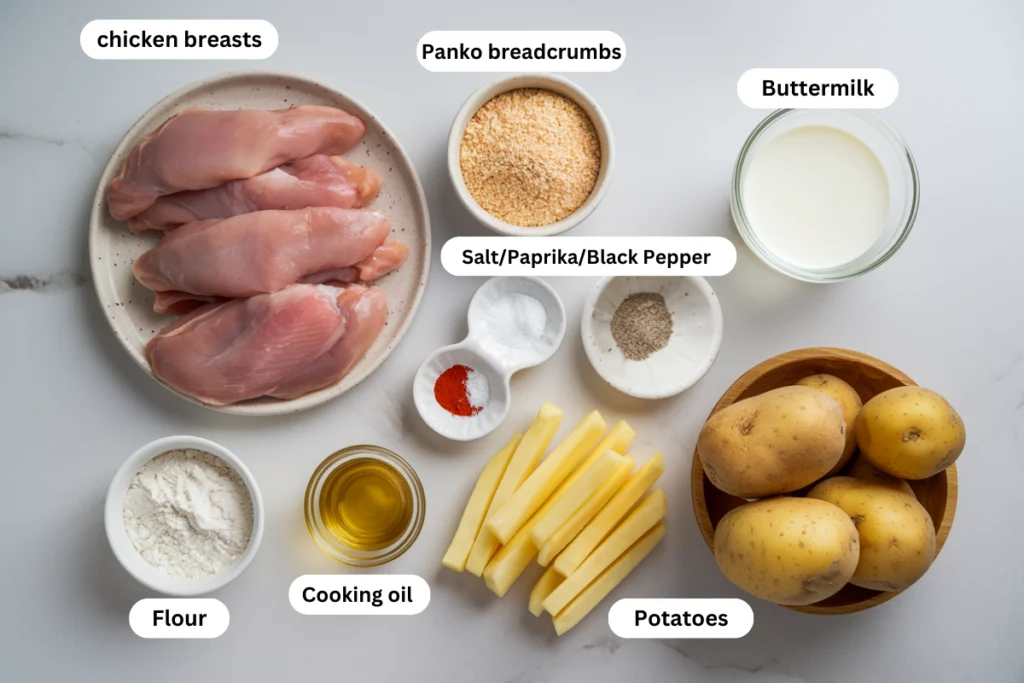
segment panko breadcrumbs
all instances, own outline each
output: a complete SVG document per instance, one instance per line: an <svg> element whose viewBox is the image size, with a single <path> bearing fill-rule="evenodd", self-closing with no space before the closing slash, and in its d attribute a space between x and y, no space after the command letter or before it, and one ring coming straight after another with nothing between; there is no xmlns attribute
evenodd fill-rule
<svg viewBox="0 0 1024 683"><path fill-rule="evenodd" d="M460 146L460 169L469 193L484 210L503 221L520 227L535 227L549 225L565 218L581 207L596 186L601 160L600 143L592 121L580 107L569 98L545 89L525 88L506 92L488 101L473 117L466 127Z"/></svg>

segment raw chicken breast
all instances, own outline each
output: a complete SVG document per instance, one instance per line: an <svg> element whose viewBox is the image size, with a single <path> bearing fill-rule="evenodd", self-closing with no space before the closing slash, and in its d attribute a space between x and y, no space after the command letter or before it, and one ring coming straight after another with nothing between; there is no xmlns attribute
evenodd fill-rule
<svg viewBox="0 0 1024 683"><path fill-rule="evenodd" d="M224 219L191 223L166 234L156 246L139 257L132 266L135 276L145 286L154 291L175 291L208 296L243 297L280 290L306 276L323 271L354 266L370 256L386 239L390 231L389 222L382 212L370 209L312 208L292 211L261 211Z"/></svg>
<svg viewBox="0 0 1024 683"><path fill-rule="evenodd" d="M379 334L387 315L386 297L380 289L358 285L348 288L297 284L277 292L205 306L172 323L147 345L147 356L155 376L176 389L209 404L223 405L267 395L294 397L338 382L363 355Z"/></svg>
<svg viewBox="0 0 1024 683"><path fill-rule="evenodd" d="M382 187L382 178L371 169L355 165L343 157L318 154L271 170L252 178L232 181L210 189L177 193L160 198L148 209L129 220L129 227L134 233L149 229L171 229L194 221L227 218L252 211L296 209L313 207L361 208L374 200Z"/></svg>
<svg viewBox="0 0 1024 683"><path fill-rule="evenodd" d="M337 299L345 324L346 332L330 350L304 369L267 394L280 399L292 399L339 382L366 353L379 335L385 324L388 316L387 299L385 293L379 288L354 285L344 289Z"/></svg>
<svg viewBox="0 0 1024 683"><path fill-rule="evenodd" d="M399 267L405 260L408 254L408 248L403 242L389 241L377 247L371 255L356 265L319 272L301 279L302 283L342 285L359 282L370 282L386 275ZM192 294L173 290L155 292L154 311L163 314L183 315L210 302L223 301L224 298Z"/></svg>
<svg viewBox="0 0 1024 683"><path fill-rule="evenodd" d="M282 110L224 110L188 109L174 116L140 142L128 155L119 173L109 185L107 197L109 211L115 219L125 220L150 208L159 197L182 191L212 188L232 180L251 178L279 166L316 154L341 154L352 148L365 133L365 124L359 119L338 108L306 105Z"/></svg>

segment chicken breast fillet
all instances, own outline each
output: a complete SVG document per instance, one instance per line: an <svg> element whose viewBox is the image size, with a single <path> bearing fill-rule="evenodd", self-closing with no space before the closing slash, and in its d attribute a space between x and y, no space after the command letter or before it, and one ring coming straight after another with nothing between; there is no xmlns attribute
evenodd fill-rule
<svg viewBox="0 0 1024 683"><path fill-rule="evenodd" d="M352 163L343 157L317 154L271 170L251 178L231 181L210 189L175 193L159 198L150 208L129 219L129 227L134 233L149 229L169 230L194 221L227 218L254 211L299 209L313 207L361 208L374 200L381 189L382 179L375 171Z"/></svg>
<svg viewBox="0 0 1024 683"><path fill-rule="evenodd" d="M379 288L356 285L347 288L297 284L277 292L205 306L173 322L147 345L147 357L155 376L172 387L207 404L223 405L263 396L291 398L338 383L364 355L379 334L387 318L387 296Z"/></svg>
<svg viewBox="0 0 1024 683"><path fill-rule="evenodd" d="M133 265L133 272L141 284L154 291L176 291L205 296L244 297L277 291L310 275L354 266L372 256L389 235L390 225L384 214L372 209L311 208L293 211L264 211L245 214L222 220L203 221L189 224L166 234L156 246L139 257Z"/></svg>
<svg viewBox="0 0 1024 683"><path fill-rule="evenodd" d="M124 220L142 213L160 197L178 192L211 188L233 180L251 178L282 165L317 154L337 155L346 152L356 144L365 132L365 125L360 119L338 108L306 105L282 110L213 110L193 108L180 112L144 138L128 155L118 174L110 183L107 195L108 209L115 219Z"/></svg>

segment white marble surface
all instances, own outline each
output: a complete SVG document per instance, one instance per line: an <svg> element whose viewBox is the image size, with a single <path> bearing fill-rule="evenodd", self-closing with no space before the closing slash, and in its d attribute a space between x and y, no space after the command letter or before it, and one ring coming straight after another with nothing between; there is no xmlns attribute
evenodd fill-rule
<svg viewBox="0 0 1024 683"><path fill-rule="evenodd" d="M479 681L661 681L878 683L892 681L1019 683L1024 680L1024 550L1018 525L1024 424L1024 233L1020 225L1024 43L1024 5L1018 2L864 2L577 3L525 0L495 7L490 3L374 3L181 0L158 8L124 0L4 2L0 16L0 200L5 210L0 245L0 423L5 440L0 522L3 532L0 679L12 681L422 680ZM572 319L564 344L551 362L514 378L515 403L507 428L471 446L448 443L427 433L410 404L412 373L428 350L463 337L464 307L479 282L448 277L436 263L436 251L448 236L479 232L455 201L443 167L446 130L460 103L487 75L428 74L413 58L416 39L433 28L610 28L624 37L630 54L618 73L574 76L605 107L617 137L619 162L606 202L575 234L721 234L737 239L728 219L728 180L736 152L762 114L740 106L734 90L738 74L752 66L883 66L901 80L900 100L885 114L906 135L924 178L921 214L913 235L895 259L868 277L833 287L789 282L760 265L742 245L736 272L713 282L724 308L726 335L720 359L701 384L678 398L647 404L610 391L587 364L579 340L579 313L592 280L554 280ZM756 626L743 641L623 642L613 636L600 612L561 640L526 612L527 580L501 602L468 576L439 571L439 561L473 480L488 455L547 398L565 407L570 421L595 406L638 427L641 457L660 446L668 457L669 537L615 596L738 596L716 569L693 521L687 484L691 453L699 425L718 396L743 370L774 353L811 345L839 345L878 355L945 395L959 408L971 436L960 470L959 511L948 543L932 570L907 594L868 612L840 618L803 615L754 600ZM193 406L160 388L127 359L100 315L87 275L86 212L99 171L121 135L154 101L195 78L249 65L319 77L368 103L399 136L423 177L435 228L435 267L421 312L408 338L377 374L342 399L306 414L270 419L231 418ZM102 532L101 507L110 476L127 455L145 441L175 432L196 434L222 442L244 458L262 486L268 513L263 548L243 577L217 595L231 609L231 629L217 641L142 642L127 627L129 606L148 594L115 563ZM316 550L300 519L303 488L316 463L340 446L376 442L405 454L425 481L429 510L422 537L389 571L420 573L433 584L433 601L426 612L414 618L311 618L293 612L286 599L287 585L301 573L343 571ZM78 48L79 29L92 18L224 18L267 18L280 30L280 50L266 63L90 61Z"/></svg>

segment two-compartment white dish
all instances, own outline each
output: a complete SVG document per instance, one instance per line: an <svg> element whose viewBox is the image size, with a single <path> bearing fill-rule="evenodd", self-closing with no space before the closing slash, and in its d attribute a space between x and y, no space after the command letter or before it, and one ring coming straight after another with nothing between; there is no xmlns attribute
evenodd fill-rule
<svg viewBox="0 0 1024 683"><path fill-rule="evenodd" d="M540 279L531 277L497 277L484 282L472 299L467 313L469 334L462 342L438 349L425 359L416 374L413 389L415 405L423 420L438 433L452 440L467 441L482 437L497 428L509 413L511 399L510 378L518 371L541 364L550 358L561 344L565 333L566 319L565 309L556 292ZM521 293L535 299L544 307L546 322L542 332L533 345L522 347L505 345L489 328L489 314L502 297ZM439 376L450 367L459 363L484 374L489 384L490 399L480 412L470 417L456 416L444 409L435 398L435 384Z"/></svg>

